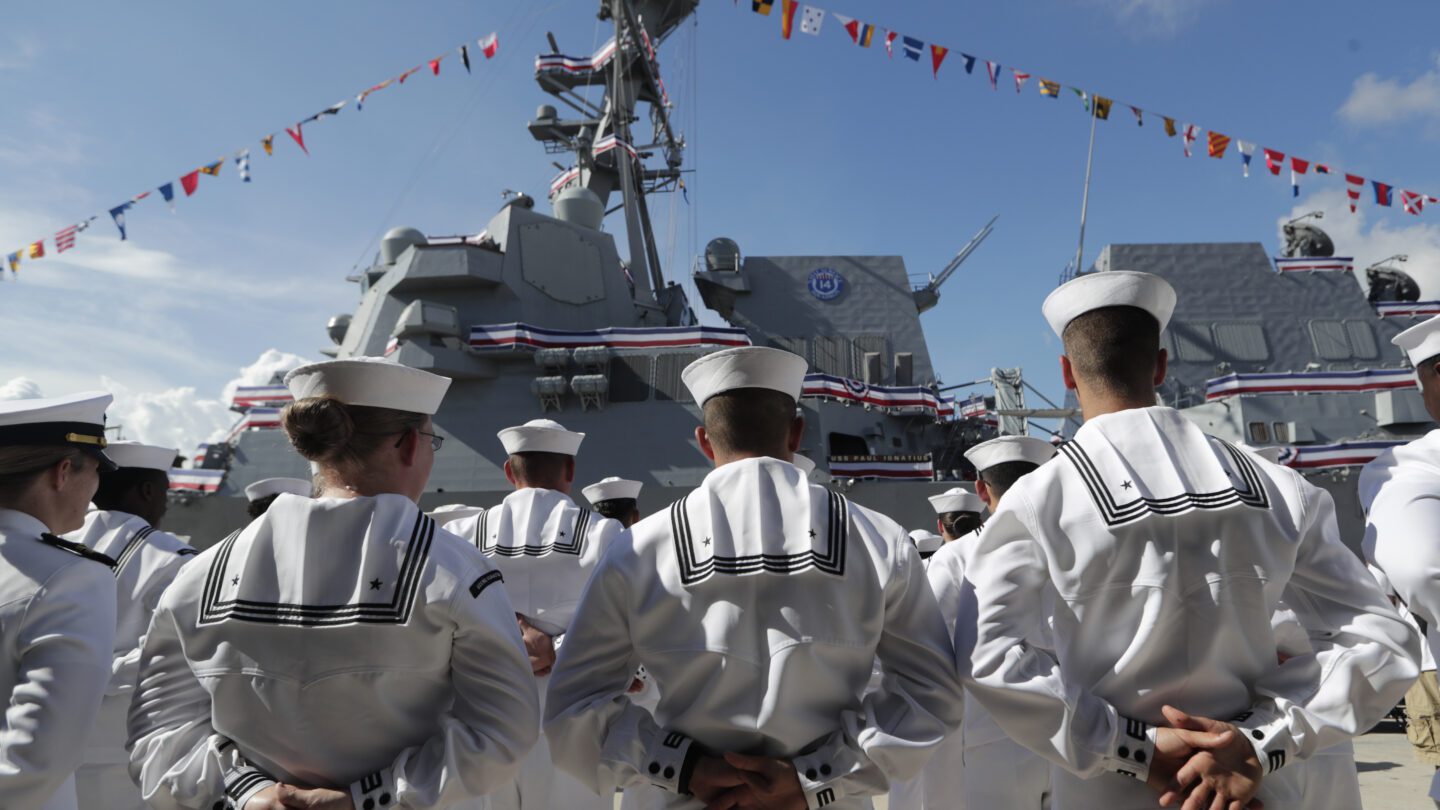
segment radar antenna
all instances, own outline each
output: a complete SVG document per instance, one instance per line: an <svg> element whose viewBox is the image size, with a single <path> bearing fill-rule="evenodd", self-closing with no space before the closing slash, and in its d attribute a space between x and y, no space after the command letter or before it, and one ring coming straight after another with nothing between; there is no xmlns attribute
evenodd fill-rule
<svg viewBox="0 0 1440 810"><path fill-rule="evenodd" d="M552 52L536 59L536 79L542 89L580 115L574 119L561 119L554 106L544 105L529 126L533 138L543 143L548 154L573 153L576 161L552 182L549 195L552 203L584 196L606 214L623 209L637 306L659 313L667 323L676 322L684 308L683 297L666 286L646 199L651 194L677 190L686 142L670 122L671 101L661 79L656 47L696 10L699 0L602 0L599 19L613 21L615 37L588 58L561 55L553 36L547 36ZM636 109L641 102L649 106L650 143L637 143L631 124L641 120ZM604 87L604 97L596 104L579 93L589 87ZM609 199L618 190L621 204L611 209ZM656 156L664 164L650 169L645 163Z"/></svg>

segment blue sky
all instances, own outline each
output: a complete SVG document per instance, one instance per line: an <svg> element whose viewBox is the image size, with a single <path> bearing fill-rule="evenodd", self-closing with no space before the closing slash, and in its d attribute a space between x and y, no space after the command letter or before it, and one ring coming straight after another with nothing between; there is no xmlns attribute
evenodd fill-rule
<svg viewBox="0 0 1440 810"><path fill-rule="evenodd" d="M225 384L294 360L274 352L317 358L328 315L353 309L357 291L343 277L369 260L384 229L406 223L434 235L476 232L490 219L507 187L542 197L555 169L523 127L546 97L531 79L532 62L552 30L566 53L589 53L606 35L593 0L438 0L424 4L329 0L220 4L155 1L138 4L28 4L9 9L0 42L0 94L7 110L0 141L0 247L7 252L95 212L102 215L73 252L23 264L19 282L0 285L0 317L11 335L0 369L8 389L55 394L104 385L115 388L139 439L180 442L227 419L218 401ZM663 199L655 207L671 278L683 277L707 239L730 235L750 254L900 254L912 273L935 272L990 216L1000 214L996 232L968 262L924 321L940 374L952 383L986 375L991 366L1022 366L1033 385L1057 396L1056 348L1038 306L1074 252L1088 122L1076 98L1042 99L1033 80L1016 96L1010 66L1352 171L1440 196L1440 65L1435 38L1440 8L1427 0L1378 4L1258 4L1227 0L1054 0L1006 3L827 1L828 9L997 61L1007 68L995 93L980 69L966 77L956 52L933 80L928 66L854 47L832 17L819 38L779 39L779 9L767 20L725 0L705 0L697 19L662 49L662 69L690 144L691 204ZM1341 250L1365 262L1406 250L1428 296L1440 298L1440 207L1418 218L1368 205L1358 217L1345 213L1343 181L1308 178L1299 201L1262 167L1243 180L1234 145L1224 161L1182 157L1179 140L1163 138L1157 118L1138 129L1127 108L1099 126L1086 262L1108 241L1261 241L1274 251L1278 220L1321 207ZM284 135L282 127L491 30L500 32L501 55L467 77L452 55L435 78L426 71L306 130L307 158ZM241 184L231 162L170 214L155 194L129 213L130 242L120 243L105 209L248 145L254 182ZM260 153L259 138L277 132L275 157Z"/></svg>

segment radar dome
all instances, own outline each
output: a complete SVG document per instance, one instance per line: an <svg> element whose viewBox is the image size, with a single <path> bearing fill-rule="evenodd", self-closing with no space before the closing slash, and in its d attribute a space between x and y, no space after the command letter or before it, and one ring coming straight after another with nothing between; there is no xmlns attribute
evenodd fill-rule
<svg viewBox="0 0 1440 810"><path fill-rule="evenodd" d="M342 344L352 321L352 316L347 313L342 313L331 317L327 323L327 332L332 342L338 345Z"/></svg>
<svg viewBox="0 0 1440 810"><path fill-rule="evenodd" d="M723 271L738 272L740 268L741 251L737 242L729 238L722 237L711 240L707 245L705 251L705 260L707 269L711 271Z"/></svg>
<svg viewBox="0 0 1440 810"><path fill-rule="evenodd" d="M427 239L423 233L416 229L402 226L394 228L387 232L381 241L380 250L382 264L392 265L407 248L414 246L422 246L427 244Z"/></svg>
<svg viewBox="0 0 1440 810"><path fill-rule="evenodd" d="M563 190L557 195L552 203L555 217L559 220L594 230L599 230L603 222L605 211L604 203L596 193L588 188L580 186L573 186Z"/></svg>

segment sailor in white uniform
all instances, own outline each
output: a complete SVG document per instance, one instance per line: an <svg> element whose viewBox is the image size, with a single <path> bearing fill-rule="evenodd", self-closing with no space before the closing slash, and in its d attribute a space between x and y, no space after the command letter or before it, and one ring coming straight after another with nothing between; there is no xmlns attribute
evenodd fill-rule
<svg viewBox="0 0 1440 810"><path fill-rule="evenodd" d="M917 779L891 789L891 810L951 808L957 806L968 808L1041 808L1049 806L1049 763L1010 740L978 702L967 693L963 726L951 734ZM976 619L973 589L964 578L966 560L978 541L980 510L997 508L1000 497L1022 475L1033 470L1056 453L1049 443L1029 437L1002 437L973 446L965 455L978 472L975 495L958 488L931 498L943 529L948 525L953 531L969 525L977 526L953 542L945 542L928 561L927 575L951 634L960 643L972 644ZM956 650L957 658L968 662L969 648ZM956 633L957 622L965 622L968 630Z"/></svg>
<svg viewBox="0 0 1440 810"><path fill-rule="evenodd" d="M986 508L985 501L974 493L959 487L954 487L945 492L928 498L937 515L937 530L947 543L952 542L979 529L983 522L983 513Z"/></svg>
<svg viewBox="0 0 1440 810"><path fill-rule="evenodd" d="M620 523L575 505L571 498L576 456L585 434L569 431L552 420L538 419L500 431L498 436L508 456L504 473L517 490L479 517L469 537L503 574L543 700L557 649L564 643L585 585L606 547L623 531ZM613 790L599 792L553 767L547 735L542 736L513 783L491 797L494 810L543 810L554 808L613 810Z"/></svg>
<svg viewBox="0 0 1440 810"><path fill-rule="evenodd" d="M891 781L915 775L949 728L958 726L963 704L948 637L914 547L899 524L808 481L789 460L801 441L805 422L794 414L806 367L804 359L780 350L756 347L718 351L688 365L681 377L705 415L695 440L717 467L686 497L635 525L602 559L585 593L551 681L545 723L556 765L601 791L649 783L664 790L669 808L865 808ZM642 663L658 685L661 701L652 714L624 696L633 672ZM877 657L885 675L878 689L866 690Z"/></svg>
<svg viewBox="0 0 1440 810"><path fill-rule="evenodd" d="M251 519L257 518L264 514L277 497L282 494L293 494L302 498L313 497L313 485L311 481L297 478L281 477L273 477L259 480L245 487L244 491L248 502L247 513Z"/></svg>
<svg viewBox="0 0 1440 810"><path fill-rule="evenodd" d="M416 507L441 443L431 422L450 380L376 358L354 358L302 366L285 376L294 400L281 417L296 451L318 466L319 498L281 494L262 517L190 561L163 595L142 649L139 679L129 719L132 774L151 808L340 808L484 808L485 795L509 781L538 735L539 700L500 573L463 540L440 529Z"/></svg>
<svg viewBox="0 0 1440 810"><path fill-rule="evenodd" d="M485 508L461 504L447 504L435 508L427 512L427 516L438 523L445 530L462 537L469 537L473 533L474 523L478 520L478 516L484 513Z"/></svg>
<svg viewBox="0 0 1440 810"><path fill-rule="evenodd" d="M921 560L927 564L930 559L945 543L944 538L928 530L913 530L908 534L915 546Z"/></svg>
<svg viewBox="0 0 1440 810"><path fill-rule="evenodd" d="M1087 421L1054 459L1016 482L983 530L965 575L974 584L979 617L968 687L1013 739L1063 767L1052 770L1054 808L1148 808L1180 791L1203 808L1217 795L1227 807L1241 806L1258 795L1268 810L1299 808L1302 800L1283 766L1366 730L1390 709L1417 675L1418 637L1390 605L1358 558L1339 541L1331 497L1299 475L1206 435L1174 409L1152 404L1166 368L1159 338L1175 305L1175 292L1163 279L1144 273L1110 271L1087 274L1058 288L1044 303L1045 316L1064 343L1062 373ZM1283 595L1312 639L1314 654L1279 664L1271 620ZM1055 645L1053 652L1030 641L1048 622Z"/></svg>
<svg viewBox="0 0 1440 810"><path fill-rule="evenodd" d="M1368 559L1383 572L1408 611L1424 623L1431 654L1440 658L1440 429L1435 429L1413 442L1384 452L1362 470L1359 480L1359 497L1367 516L1364 550ZM1391 341L1405 351L1415 370L1425 407L1432 420L1440 423L1440 315L1402 332ZM1436 773L1428 795L1440 807L1440 771Z"/></svg>
<svg viewBox="0 0 1440 810"><path fill-rule="evenodd" d="M618 521L624 528L628 528L638 521L641 516L638 506L638 499L643 487L642 482L612 476L583 488L582 494L602 516Z"/></svg>
<svg viewBox="0 0 1440 810"><path fill-rule="evenodd" d="M197 552L190 545L158 529L168 504L168 474L179 454L175 448L128 442L109 443L105 452L119 468L101 473L99 488L92 501L97 508L87 513L84 526L64 537L115 559L114 575L117 589L117 625L110 680L95 727L89 736L84 762L74 777L80 806L89 810L144 810L140 792L128 773L126 718L136 682L142 642L162 593L181 569Z"/></svg>
<svg viewBox="0 0 1440 810"><path fill-rule="evenodd" d="M4 708L0 726L0 805L9 810L74 810L78 807L72 775L81 760L110 677L115 628L116 590L112 559L56 535L80 528L89 502L99 485L98 469L114 466L104 455L104 412L112 400L109 394L87 393L67 397L0 402L0 701Z"/></svg>

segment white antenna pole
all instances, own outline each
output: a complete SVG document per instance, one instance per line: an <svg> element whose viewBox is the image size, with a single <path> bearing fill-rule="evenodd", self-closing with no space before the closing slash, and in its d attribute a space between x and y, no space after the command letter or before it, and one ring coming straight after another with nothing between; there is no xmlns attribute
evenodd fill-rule
<svg viewBox="0 0 1440 810"><path fill-rule="evenodd" d="M1094 96L1090 96L1091 124L1081 213L1078 245L1074 266L1074 271L1077 275L1082 272L1082 265L1088 206L1088 197L1091 183L1095 138L1096 124L1098 117L1096 113Z"/></svg>

